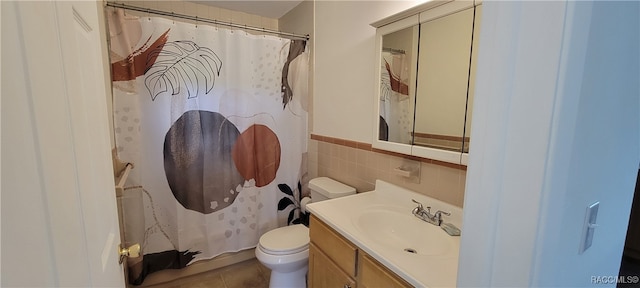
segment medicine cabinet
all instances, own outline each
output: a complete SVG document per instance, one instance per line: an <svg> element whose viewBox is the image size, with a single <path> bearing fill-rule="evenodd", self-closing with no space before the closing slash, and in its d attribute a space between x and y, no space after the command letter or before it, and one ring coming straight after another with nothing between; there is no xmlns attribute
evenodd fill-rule
<svg viewBox="0 0 640 288"><path fill-rule="evenodd" d="M452 163L466 165L468 160L469 135L471 124L478 38L482 6L476 1L432 1L391 16L371 24L377 28L376 36L377 72L374 119L375 129L372 144L374 148Z"/></svg>

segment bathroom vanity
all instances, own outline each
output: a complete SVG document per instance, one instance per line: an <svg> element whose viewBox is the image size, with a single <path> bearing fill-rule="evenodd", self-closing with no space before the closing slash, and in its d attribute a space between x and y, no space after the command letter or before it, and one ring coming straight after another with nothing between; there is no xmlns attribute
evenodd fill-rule
<svg viewBox="0 0 640 288"><path fill-rule="evenodd" d="M309 287L411 287L411 285L393 272L386 268L381 264L356 246L320 220L316 217L312 215L310 225L310 234L311 242L309 252L309 275Z"/></svg>
<svg viewBox="0 0 640 288"><path fill-rule="evenodd" d="M459 227L461 223L462 209L388 183L378 180L374 191L362 193L346 197L310 204L306 207L312 214L310 225L309 272L308 279L309 287L403 287L456 286L459 246L459 237L451 236L438 226L426 222L415 217L411 212L416 206L412 199L431 207L432 211L440 210L450 212L452 216L443 216L443 221Z"/></svg>

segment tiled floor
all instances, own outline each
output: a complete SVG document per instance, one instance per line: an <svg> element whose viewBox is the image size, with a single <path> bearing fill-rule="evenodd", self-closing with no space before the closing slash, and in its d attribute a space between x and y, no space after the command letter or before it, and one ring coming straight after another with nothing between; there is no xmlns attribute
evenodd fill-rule
<svg viewBox="0 0 640 288"><path fill-rule="evenodd" d="M202 273L184 278L179 279L166 283L155 285L150 287L157 288L219 288L260 288L269 286L270 273L269 269L263 266L256 258L208 272Z"/></svg>

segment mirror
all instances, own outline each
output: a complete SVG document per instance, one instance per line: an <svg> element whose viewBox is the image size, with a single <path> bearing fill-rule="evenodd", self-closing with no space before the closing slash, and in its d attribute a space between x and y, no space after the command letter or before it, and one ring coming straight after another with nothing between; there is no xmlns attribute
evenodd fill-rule
<svg viewBox="0 0 640 288"><path fill-rule="evenodd" d="M418 64L419 77L417 83L417 91L415 115L414 145L417 145L458 152L463 152L463 140L465 129L465 120L471 51L474 11L472 7L443 17L420 23L420 48Z"/></svg>
<svg viewBox="0 0 640 288"><path fill-rule="evenodd" d="M379 83L375 116L376 129L372 146L375 148L447 162L466 165L470 140L468 135L471 127L476 52L472 48L477 47L479 27L481 9L469 1L453 1L445 4L430 2L371 24L378 29L376 42L380 66L378 71Z"/></svg>
<svg viewBox="0 0 640 288"><path fill-rule="evenodd" d="M412 135L414 124L415 88L417 62L418 34L419 28L417 25L397 31L382 36L381 63L379 109L379 123L378 140L408 144L412 144Z"/></svg>

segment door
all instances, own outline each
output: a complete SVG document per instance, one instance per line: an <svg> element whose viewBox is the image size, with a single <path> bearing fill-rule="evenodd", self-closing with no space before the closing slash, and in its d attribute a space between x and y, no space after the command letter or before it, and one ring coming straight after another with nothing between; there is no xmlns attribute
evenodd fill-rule
<svg viewBox="0 0 640 288"><path fill-rule="evenodd" d="M1 102L2 148L2 218L2 273L1 286L80 287L121 287L125 286L122 268L118 263L119 234L110 147L102 44L98 2L88 1L33 2L27 1L3 1L1 5L2 21L2 97Z"/></svg>

